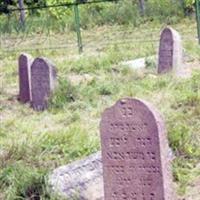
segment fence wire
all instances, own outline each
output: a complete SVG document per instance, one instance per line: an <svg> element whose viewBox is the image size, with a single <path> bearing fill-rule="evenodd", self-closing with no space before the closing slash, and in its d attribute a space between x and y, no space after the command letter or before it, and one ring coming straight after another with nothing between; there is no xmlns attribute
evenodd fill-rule
<svg viewBox="0 0 200 200"><path fill-rule="evenodd" d="M77 49L81 45L86 52L88 48L95 50L101 48L106 48L115 45L123 46L129 44L129 46L133 46L138 43L142 45L146 44L150 44L157 48L159 41L159 37L161 29L166 25L159 27L149 29L147 28L135 34L138 29L133 26L117 26L113 28L112 26L107 26L106 30L102 30L98 34L98 29L90 30L83 30L79 27L76 27L76 31L68 31L70 30L65 28L61 31L59 30L55 30L56 25L52 31L50 27L55 25L51 24L49 8L57 8L64 12L66 8L81 5L93 4L110 2L111 3L120 1L118 0L92 0L90 1L77 1L73 3L68 3L52 5L40 6L33 7L29 8L23 8L23 10L41 10L39 18L28 15L26 20L27 22L24 28L17 25L19 14L22 9L17 8L15 9L10 9L9 12L12 13L12 16L8 15L7 21L4 25L0 30L0 50L3 52L7 52L38 51L42 50L49 51L56 50L56 51L65 49L71 51ZM181 33L184 42L188 42L191 41L196 42L198 38L196 34L193 30L196 28L195 24L191 26L192 30L186 30L181 28L176 29ZM77 29L80 29L81 33L78 37L82 36L81 40L83 44L77 44ZM14 17L15 21L12 21Z"/></svg>

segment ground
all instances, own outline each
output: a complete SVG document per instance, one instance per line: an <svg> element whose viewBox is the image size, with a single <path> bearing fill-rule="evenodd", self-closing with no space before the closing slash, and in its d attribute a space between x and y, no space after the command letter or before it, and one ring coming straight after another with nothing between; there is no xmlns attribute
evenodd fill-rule
<svg viewBox="0 0 200 200"><path fill-rule="evenodd" d="M65 44L66 34L56 33L43 41L41 40L47 36L36 33L30 38L23 38L23 42L17 37L13 39L11 44L7 44L12 40L3 39L0 54L0 110L1 114L0 139L0 199L12 200L17 199L30 199L39 195L41 199L53 199L46 188L46 179L48 175L54 168L90 154L100 149L99 134L99 123L103 110L112 105L120 98L130 96L144 99L155 105L165 118L170 146L173 150L175 157L173 164L174 181L177 186L177 192L181 199L191 200L198 200L200 175L199 165L200 161L200 78L200 47L197 42L195 21L187 19L173 26L183 37L185 53L190 58L186 63L192 70L192 76L186 80L174 77L172 73L160 76L156 74L155 65L150 62L147 69L135 72L121 65L120 62L157 54L159 35L162 25L153 23L144 24L137 28L117 26L106 26L88 31L83 31L84 53L79 56L75 43L66 48L54 49L54 47ZM46 56L54 62L58 70L58 88L51 100L49 110L40 113L33 111L28 104L24 105L17 101L18 89L18 75L17 60L20 52L25 50L35 56ZM68 39L74 41L74 35L70 32Z"/></svg>

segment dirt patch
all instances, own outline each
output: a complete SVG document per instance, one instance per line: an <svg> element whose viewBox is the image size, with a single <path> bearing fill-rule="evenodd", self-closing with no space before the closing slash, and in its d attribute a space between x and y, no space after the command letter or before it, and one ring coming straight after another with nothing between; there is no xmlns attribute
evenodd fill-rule
<svg viewBox="0 0 200 200"><path fill-rule="evenodd" d="M87 84L93 81L94 79L94 77L88 74L84 74L80 75L76 74L71 74L67 76L69 77L68 78L72 85L78 85L82 83L86 83Z"/></svg>

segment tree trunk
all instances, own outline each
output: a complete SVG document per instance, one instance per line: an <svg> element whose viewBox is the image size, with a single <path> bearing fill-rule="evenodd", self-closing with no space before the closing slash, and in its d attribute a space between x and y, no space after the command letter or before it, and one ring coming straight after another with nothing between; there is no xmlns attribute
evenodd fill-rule
<svg viewBox="0 0 200 200"><path fill-rule="evenodd" d="M24 1L22 0L18 0L19 8L21 9L20 12L20 23L23 27L25 23L25 11L23 10L24 8Z"/></svg>
<svg viewBox="0 0 200 200"><path fill-rule="evenodd" d="M139 4L140 10L141 15L144 16L145 14L145 0L139 0Z"/></svg>

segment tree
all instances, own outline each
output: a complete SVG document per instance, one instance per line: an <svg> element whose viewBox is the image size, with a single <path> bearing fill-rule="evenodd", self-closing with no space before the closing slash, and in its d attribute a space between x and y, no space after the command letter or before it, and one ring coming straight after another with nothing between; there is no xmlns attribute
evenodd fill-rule
<svg viewBox="0 0 200 200"><path fill-rule="evenodd" d="M21 9L20 12L20 23L23 27L25 23L25 16L24 5L24 1L22 0L18 0L19 8Z"/></svg>
<svg viewBox="0 0 200 200"><path fill-rule="evenodd" d="M141 15L144 16L145 14L145 0L139 0L139 4Z"/></svg>
<svg viewBox="0 0 200 200"><path fill-rule="evenodd" d="M0 0L0 14L4 13L5 14L9 14L9 8L8 10L9 5L15 5L15 1L11 0Z"/></svg>

